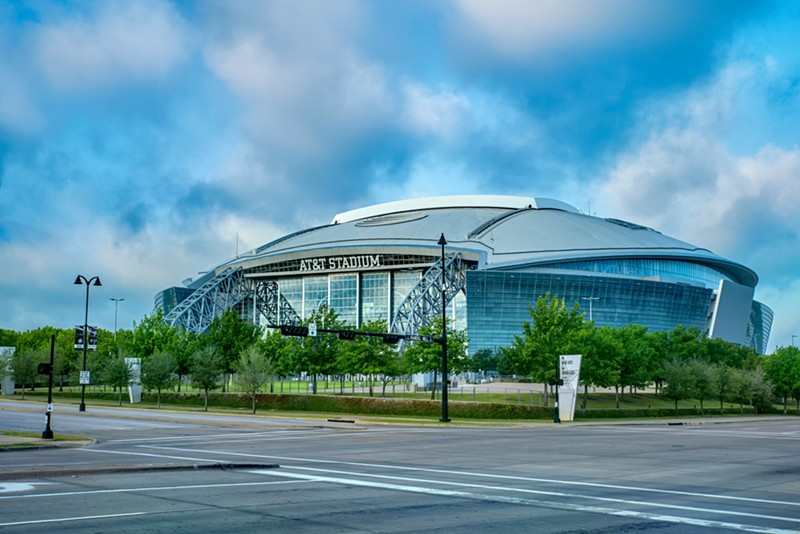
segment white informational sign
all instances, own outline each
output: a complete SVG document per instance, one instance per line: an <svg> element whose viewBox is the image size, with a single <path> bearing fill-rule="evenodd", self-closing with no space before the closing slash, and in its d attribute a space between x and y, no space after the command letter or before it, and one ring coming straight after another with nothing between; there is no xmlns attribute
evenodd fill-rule
<svg viewBox="0 0 800 534"><path fill-rule="evenodd" d="M574 414L579 384L579 376L581 361L581 355L560 355L560 377L564 384L558 387L559 399L559 417L561 421L572 421L574 418Z"/></svg>
<svg viewBox="0 0 800 534"><path fill-rule="evenodd" d="M128 386L130 401L132 403L136 403L141 402L142 396L142 388L140 379L141 377L141 358L125 358L125 361L132 373L131 381Z"/></svg>
<svg viewBox="0 0 800 534"><path fill-rule="evenodd" d="M48 403L46 407L46 412L51 413L49 412L53 412L53 405L52 403Z"/></svg>
<svg viewBox="0 0 800 534"><path fill-rule="evenodd" d="M316 323L311 322L313 323L309 323L308 329L308 335L314 338L317 334L317 327Z"/></svg>
<svg viewBox="0 0 800 534"><path fill-rule="evenodd" d="M79 382L82 385L86 385L90 384L90 371L80 371L80 375Z"/></svg>
<svg viewBox="0 0 800 534"><path fill-rule="evenodd" d="M2 368L0 373L0 377L2 377L2 395L15 395L15 383L11 369L11 363L13 355L15 351L15 347L0 347L0 365Z"/></svg>

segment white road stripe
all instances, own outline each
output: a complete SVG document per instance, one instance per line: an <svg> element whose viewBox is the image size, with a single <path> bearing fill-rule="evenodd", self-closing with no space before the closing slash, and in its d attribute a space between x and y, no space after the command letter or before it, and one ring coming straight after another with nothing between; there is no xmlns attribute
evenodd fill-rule
<svg viewBox="0 0 800 534"><path fill-rule="evenodd" d="M297 480L292 481L283 481L232 483L201 484L195 485L165 486L141 487L111 489L99 490L90 490L72 491L48 493L0 496L0 500L9 500L39 498L50 498L91 495L96 494L138 493L183 490L191 490L213 488L266 486L290 484L300 482Z"/></svg>
<svg viewBox="0 0 800 534"><path fill-rule="evenodd" d="M505 480L511 480L559 485L590 487L651 493L698 497L719 500L761 503L766 504L776 504L785 506L800 507L800 502L784 501L682 491L597 483L505 475L467 471L449 470L367 463L277 456L255 454L211 451L203 451L170 447L152 446L144 446L141 448L171 450L198 453L254 458L282 461L290 461L353 466L396 470L425 472Z"/></svg>
<svg viewBox="0 0 800 534"><path fill-rule="evenodd" d="M74 521L92 520L99 519L115 518L144 515L148 514L150 512L133 512L131 513L125 513L106 515L82 516L77 517L59 518L40 520L33 520L16 522L0 523L0 527L28 525L50 523L56 523Z"/></svg>
<svg viewBox="0 0 800 534"><path fill-rule="evenodd" d="M730 515L788 522L800 523L800 519L796 518L723 510L719 510L679 505L594 496L569 493L506 487L469 483L462 483L428 479L359 473L344 471L292 466L285 466L281 469L310 471L368 478L376 478L439 485L474 488L485 490L494 490L510 492L525 493L573 499L583 499L614 503L664 508L723 515ZM263 474L270 474L271 470L252 470L251 472Z"/></svg>
<svg viewBox="0 0 800 534"><path fill-rule="evenodd" d="M726 522L699 519L651 513L592 506L579 505L570 503L544 501L449 490L440 490L426 487L401 485L334 477L327 477L284 472L269 472L270 475L320 482L325 482L416 493L473 499L514 504L526 505L590 513L597 513L609 515L644 519L697 526L732 529L741 531L772 534L797 534L797 530L789 530Z"/></svg>

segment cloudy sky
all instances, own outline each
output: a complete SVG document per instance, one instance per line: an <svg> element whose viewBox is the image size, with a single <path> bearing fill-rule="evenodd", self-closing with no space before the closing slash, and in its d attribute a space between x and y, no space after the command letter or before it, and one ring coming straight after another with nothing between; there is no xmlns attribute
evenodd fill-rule
<svg viewBox="0 0 800 534"><path fill-rule="evenodd" d="M761 278L755 296L777 312L770 346L791 344L791 334L800 334L800 35L800 1L677 0L406 0L402 2L334 0L173 1L165 0L0 0L0 328L27 330L46 325L66 327L83 322L85 288L72 285L76 275L101 276L103 287L93 288L89 322L114 329L114 298L119 298L119 326L127 328L152 310L155 293L232 257L290 231L328 222L335 213L379 202L422 196L474 193L553 197L600 216L622 218L655 228L754 268Z"/></svg>

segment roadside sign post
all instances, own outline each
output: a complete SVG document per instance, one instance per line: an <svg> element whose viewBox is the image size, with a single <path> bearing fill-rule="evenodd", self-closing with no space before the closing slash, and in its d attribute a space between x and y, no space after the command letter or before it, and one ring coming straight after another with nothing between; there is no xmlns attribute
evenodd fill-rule
<svg viewBox="0 0 800 534"><path fill-rule="evenodd" d="M45 417L45 428L42 434L42 439L53 439L54 437L51 427L51 417L53 410L52 396L53 384L53 371L54 361L55 339L55 335L51 335L50 361L46 368L48 376L48 398Z"/></svg>

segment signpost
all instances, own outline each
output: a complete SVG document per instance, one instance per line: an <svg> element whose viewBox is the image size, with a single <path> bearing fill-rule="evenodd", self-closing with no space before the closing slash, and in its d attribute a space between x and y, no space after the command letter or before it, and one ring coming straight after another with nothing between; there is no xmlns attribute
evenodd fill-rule
<svg viewBox="0 0 800 534"><path fill-rule="evenodd" d="M55 339L55 335L51 335L50 361L49 364L39 364L39 370L40 374L48 374L48 398L45 417L45 428L41 435L42 439L53 439L54 437L51 427L51 415L53 411L52 395L53 385L53 371L54 361Z"/></svg>

